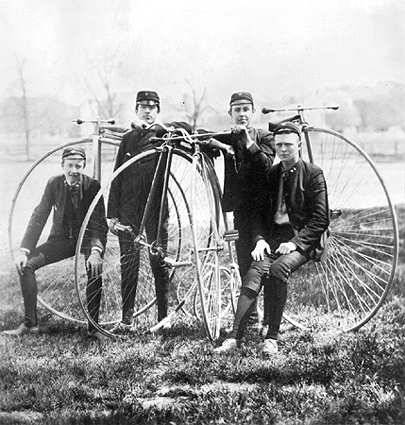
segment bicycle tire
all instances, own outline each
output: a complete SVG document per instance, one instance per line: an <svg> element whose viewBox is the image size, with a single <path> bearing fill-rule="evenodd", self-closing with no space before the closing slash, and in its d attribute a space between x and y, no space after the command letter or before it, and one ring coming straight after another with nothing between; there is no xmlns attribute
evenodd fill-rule
<svg viewBox="0 0 405 425"><path fill-rule="evenodd" d="M220 265L219 269L221 286L221 306L220 313L221 325L221 329L226 326L231 324L236 308L233 303L232 298L234 294L234 287L236 278L233 274L233 268L231 264L228 267ZM203 321L203 317L201 307L201 299L200 292L196 290L194 297L194 315L198 320Z"/></svg>
<svg viewBox="0 0 405 425"><path fill-rule="evenodd" d="M291 323L306 328L316 328L324 331L341 332L356 330L366 324L377 312L386 298L393 281L398 259L398 231L396 214L384 182L371 158L356 144L340 134L334 131L311 127L303 131L305 136L311 139L313 162L322 168L327 184L331 219L326 254L321 262L310 262L293 274L289 284L290 293L285 318L291 318ZM303 145L303 157L308 160L308 149Z"/></svg>
<svg viewBox="0 0 405 425"><path fill-rule="evenodd" d="M225 243L219 232L221 213L219 186L217 179L210 162L206 160L202 154L195 154L193 158L192 191L191 190L192 229L195 263L199 293L201 316L205 326L207 335L212 342L220 336L222 312L224 306L221 288L219 253L223 251ZM201 216L201 211L205 211L205 215ZM224 220L224 228L227 222Z"/></svg>
<svg viewBox="0 0 405 425"><path fill-rule="evenodd" d="M102 297L99 316L99 323L95 323L87 310L86 288L87 284L87 277L79 261L76 261L75 273L77 294L82 308L87 318L98 330L107 335L111 335L111 326L121 320L122 308L122 299L120 289L121 276L120 271L120 260L121 256L118 237L109 232L103 262L103 269L102 276L103 280ZM189 168L191 164L190 156L176 148L172 162L172 170L169 176L168 197L167 195L169 222L167 246L165 252L165 258L175 263L190 257L190 246L185 242L190 231L190 216L186 193L183 188L187 186ZM139 251L140 256L136 295L134 309L134 325L141 329L146 329L156 322L156 301L154 280L149 255L151 248L140 246ZM113 173L109 182L103 185L90 207L82 226L76 250L77 254L81 251L84 233L99 199L103 196L106 202L112 182L121 176L124 171L130 166L135 173L143 163L152 161L156 164L162 151L161 147L140 154L127 161ZM193 268L192 261L181 267L172 267L170 274L170 292L169 296L172 300L176 285L182 281L190 281L190 276L193 276ZM149 240L148 231L141 234L145 243L151 246L155 241ZM152 205L159 206L159 202L152 201ZM144 217L139 221L144 222ZM131 268L136 264L130 264Z"/></svg>
<svg viewBox="0 0 405 425"><path fill-rule="evenodd" d="M12 257L15 258L14 253L20 247L15 243L21 241L30 216L34 208L38 203L49 178L54 175L61 174L60 164L62 150L71 146L80 146L90 151L93 142L91 138L67 142L52 149L35 161L20 181L12 200L8 224L8 231L9 247ZM82 323L84 317L77 300L73 276L73 259L71 258L47 266L38 270L36 274L38 287L38 302L52 313L64 319ZM118 141L101 140L104 163L109 162L112 168ZM51 226L51 220L48 220L38 244L45 242ZM87 160L86 169L91 168L92 159ZM35 205L30 206L31 199L36 201ZM113 154L109 148L113 148Z"/></svg>

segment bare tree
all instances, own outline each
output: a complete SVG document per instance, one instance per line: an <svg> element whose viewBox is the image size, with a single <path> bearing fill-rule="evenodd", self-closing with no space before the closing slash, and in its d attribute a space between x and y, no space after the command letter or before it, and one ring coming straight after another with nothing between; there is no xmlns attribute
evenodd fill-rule
<svg viewBox="0 0 405 425"><path fill-rule="evenodd" d="M25 73L25 67L27 62L26 58L16 58L17 65L18 81L18 87L21 92L20 103L20 115L22 119L23 129L25 137L25 146L26 156L29 161L30 159L30 141L31 129L29 117L29 112L27 94L27 85Z"/></svg>
<svg viewBox="0 0 405 425"><path fill-rule="evenodd" d="M183 102L185 109L185 113L187 118L191 124L193 131L197 128L197 124L204 112L208 110L214 110L213 108L206 104L206 97L207 89L205 86L202 93L200 97L190 82L186 78L186 80L190 87L192 93L183 93Z"/></svg>
<svg viewBox="0 0 405 425"><path fill-rule="evenodd" d="M114 84L116 71L120 68L123 62L123 58L119 51L112 52L105 50L104 55L101 56L101 59L93 60L89 59L92 71L92 76L96 75L97 79L92 78L91 83L87 77L85 81L86 86L97 104L99 116L103 119L108 119L117 116L122 109L122 105L117 102L117 93L114 89Z"/></svg>

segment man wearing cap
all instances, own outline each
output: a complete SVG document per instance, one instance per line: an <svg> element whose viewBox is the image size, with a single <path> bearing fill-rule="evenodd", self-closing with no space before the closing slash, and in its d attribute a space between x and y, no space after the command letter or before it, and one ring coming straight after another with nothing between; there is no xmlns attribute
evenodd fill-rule
<svg viewBox="0 0 405 425"><path fill-rule="evenodd" d="M273 136L269 131L255 128L250 125L255 111L253 98L250 92L234 92L230 99L230 108L228 112L232 119L234 127L230 136L221 136L212 141L209 146L221 149L225 156L225 175L223 199L224 210L228 212L233 210L234 227L239 233L239 238L236 242L236 249L240 274L243 279L249 268L252 260L251 253L253 246L251 236L251 205L264 181L263 176L254 164L259 158L269 167L273 164L275 153ZM258 321L258 313L255 308L252 315L253 323Z"/></svg>
<svg viewBox="0 0 405 425"><path fill-rule="evenodd" d="M141 221L154 174L156 164L152 161L147 161L134 167L127 167L112 183L108 203L107 216L110 220L110 231L119 237L121 256L121 284L122 306L122 320L112 329L112 333L124 333L132 330L134 309L139 269L139 251L134 246L133 240L125 233L117 230L117 223L131 227L135 234L139 233ZM135 156L156 146L156 142L151 141L151 137L161 137L166 132L155 122L160 110L160 99L156 91L140 91L137 93L135 111L138 122L133 125L133 130L124 134L118 152L114 170ZM159 256L150 256L151 266L155 281L159 322L167 316L169 280L169 272L168 268ZM158 217L150 217L146 227L148 238L155 241L157 234L157 227ZM172 122L164 126L175 128L182 128L192 133L191 126L183 122ZM161 235L164 240L165 235Z"/></svg>
<svg viewBox="0 0 405 425"><path fill-rule="evenodd" d="M15 262L19 275L25 310L25 317L23 323L16 329L2 332L7 335L21 336L38 332L37 309L37 283L35 274L36 270L49 264L57 262L75 255L76 244L81 226L89 207L100 188L98 181L82 173L86 163L86 155L84 149L77 147L68 147L63 150L61 166L64 174L49 178L40 202L33 212L21 243L19 253ZM102 284L101 276L102 264L102 258L108 229L106 219L103 199L100 198L84 237L83 252L85 259L88 276L88 284L87 289L89 314L97 324ZM44 244L36 246L49 216L53 209L53 225L47 240ZM102 335L89 322L88 334L102 340Z"/></svg>
<svg viewBox="0 0 405 425"><path fill-rule="evenodd" d="M227 352L237 347L243 335L252 306L263 284L268 288L268 296L265 300L269 314L269 327L262 348L263 355L276 354L278 350L277 339L283 312L287 297L287 283L290 275L309 260L329 222L329 213L326 184L322 170L316 165L304 161L300 158L301 136L299 127L290 121L277 126L274 131L276 153L281 162L269 168L259 156L255 164L266 177L268 191L256 202L252 215L252 234L255 247L252 253L253 262L243 281L232 332L222 345L213 351L220 353Z"/></svg>

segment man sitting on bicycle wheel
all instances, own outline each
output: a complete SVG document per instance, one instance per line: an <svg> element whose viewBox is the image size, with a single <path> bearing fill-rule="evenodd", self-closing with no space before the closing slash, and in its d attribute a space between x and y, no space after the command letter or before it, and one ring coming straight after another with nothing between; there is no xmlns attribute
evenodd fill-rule
<svg viewBox="0 0 405 425"><path fill-rule="evenodd" d="M268 295L265 299L269 316L269 326L262 348L263 355L276 354L278 350L277 339L287 296L287 285L290 275L309 260L313 251L317 246L322 235L329 225L329 213L326 183L322 170L316 165L303 161L299 155L301 144L300 128L293 123L287 122L277 126L274 131L276 152L281 162L272 167L268 167L259 156L255 163L266 177L267 183L267 191L260 193L252 211L252 234L255 247L252 253L253 262L244 278L231 333L221 346L213 350L218 353L224 353L236 348L244 333L251 309L263 283L268 290Z"/></svg>
<svg viewBox="0 0 405 425"><path fill-rule="evenodd" d="M100 188L98 181L82 173L86 163L86 155L84 149L77 147L68 147L63 150L61 163L63 174L49 179L40 202L32 214L21 244L19 254L16 259L16 265L19 275L25 310L25 317L23 323L16 329L2 332L7 335L21 336L38 332L37 313L37 283L35 274L36 270L49 264L57 262L75 255L76 245L81 227L89 207ZM88 277L87 290L87 304L89 315L96 324L98 319L102 285L102 258L108 229L105 214L104 201L101 197L95 209L84 237L84 252ZM52 209L54 211L53 218L53 224L49 237L45 243L37 246L38 241ZM88 328L89 335L100 340L105 338L90 322Z"/></svg>
<svg viewBox="0 0 405 425"><path fill-rule="evenodd" d="M136 167L128 167L112 182L108 203L107 216L110 220L109 228L111 232L119 237L121 257L121 284L122 306L122 320L111 331L117 334L132 331L134 309L138 280L140 256L139 249L135 248L133 240L127 233L118 230L117 224L129 226L135 234L139 234L143 214L155 171L156 165L153 160L141 162ZM165 132L159 125L153 126L160 111L160 99L156 91L141 91L137 92L135 112L139 122L133 125L133 130L124 134L118 152L114 169L116 170L123 164L135 156L156 146L156 142L151 141L151 137L161 137ZM159 256L150 255L150 262L155 281L158 315L158 322L167 316L168 303L169 273L168 267ZM157 214L148 218L145 228L149 240L157 240L157 225L159 218ZM165 127L182 128L191 133L192 129L187 123L181 122L166 123ZM163 240L167 239L167 234L162 236ZM160 208L153 208L157 212Z"/></svg>

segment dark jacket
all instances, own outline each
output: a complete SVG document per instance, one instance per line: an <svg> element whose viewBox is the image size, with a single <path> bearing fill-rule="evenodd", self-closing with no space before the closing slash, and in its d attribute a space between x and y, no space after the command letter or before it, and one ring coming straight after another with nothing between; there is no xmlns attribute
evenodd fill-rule
<svg viewBox="0 0 405 425"><path fill-rule="evenodd" d="M58 239L64 239L69 237L66 227L65 218L65 213L67 190L64 175L58 175L49 179L46 186L39 205L35 208L31 216L20 247L28 249L32 252L35 248L37 244L44 227L51 212L53 209L53 224L47 240ZM96 246L104 250L108 227L106 222L104 202L102 196L97 205L89 222L84 238L84 247L91 248ZM86 175L81 175L81 207L79 210L80 218L79 216L80 223L82 223L93 200L100 188L100 185L98 181Z"/></svg>
<svg viewBox="0 0 405 425"><path fill-rule="evenodd" d="M138 190L145 189L145 185L139 181L138 170L130 166L117 176L112 183L108 203L107 218L117 218L121 220L123 216L131 217L135 211L133 203L138 201L133 198L139 195ZM162 137L165 131L158 128L155 130L143 130L135 129L124 134L117 154L114 171L126 162L139 154L162 144L160 142L150 142L151 137ZM186 129L190 134L192 131L191 126L184 122L174 122L165 125L169 127ZM151 164L150 168L151 178L153 178L154 166L157 164ZM148 167L144 167L142 173L148 172Z"/></svg>
<svg viewBox="0 0 405 425"><path fill-rule="evenodd" d="M285 200L289 219L296 235L291 239L301 253L308 254L315 248L322 234L327 228L329 224L329 210L326 184L322 170L318 166L299 159L295 165L287 174L285 182ZM255 243L260 239L270 240L274 224L273 220L276 212L279 185L282 168L281 162L269 168L259 163L266 176L268 189L256 203L252 215L253 239Z"/></svg>
<svg viewBox="0 0 405 425"><path fill-rule="evenodd" d="M218 141L232 146L235 152L235 158L225 158L225 174L223 196L223 207L225 211L231 211L239 209L250 208L257 186L262 184L263 180L262 174L257 172L253 159L256 161L262 161L268 166L272 165L275 157L274 140L272 135L269 131L252 128L249 129L249 135L255 143L248 149L243 145L238 134L231 133L227 135L215 137Z"/></svg>

